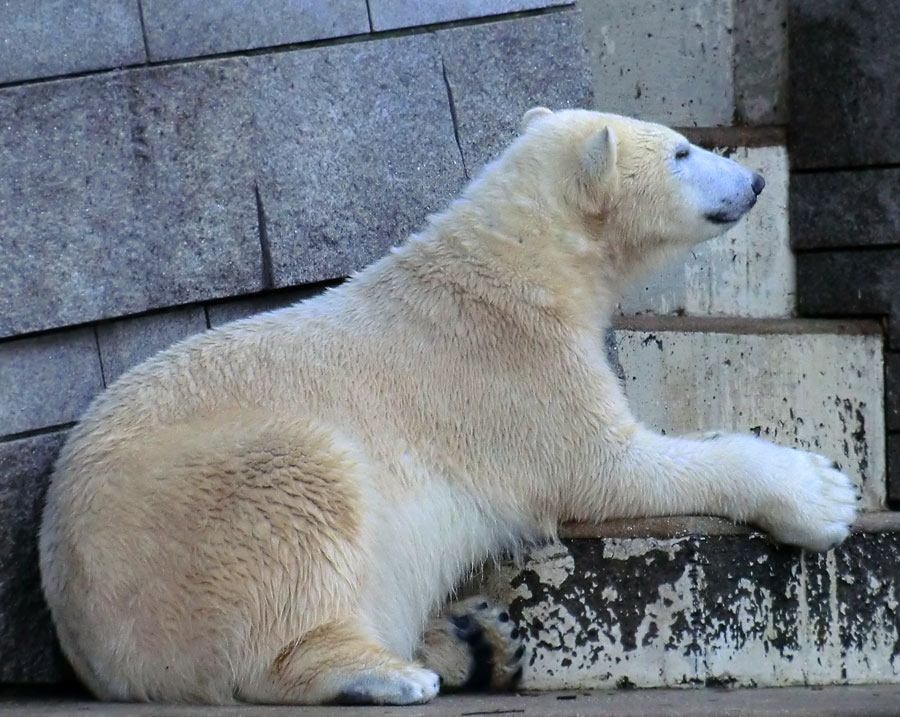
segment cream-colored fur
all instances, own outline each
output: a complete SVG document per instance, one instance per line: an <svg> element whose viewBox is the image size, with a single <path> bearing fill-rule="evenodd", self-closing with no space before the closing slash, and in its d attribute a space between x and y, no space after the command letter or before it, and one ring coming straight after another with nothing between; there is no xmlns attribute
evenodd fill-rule
<svg viewBox="0 0 900 717"><path fill-rule="evenodd" d="M522 136L419 234L339 288L292 307L234 323L181 342L128 373L92 404L61 453L49 490L40 539L42 580L64 651L88 686L101 698L209 702L427 701L438 689L436 674L412 662L427 617L475 564L500 551L553 532L559 520L685 513L715 514L758 524L779 539L822 551L847 536L855 499L849 481L823 458L742 435L695 441L656 435L635 422L605 356L602 335L616 301L630 279L669 253L720 233L752 205L760 179L726 159L712 158L669 129L611 115L537 109L525 115Z"/></svg>

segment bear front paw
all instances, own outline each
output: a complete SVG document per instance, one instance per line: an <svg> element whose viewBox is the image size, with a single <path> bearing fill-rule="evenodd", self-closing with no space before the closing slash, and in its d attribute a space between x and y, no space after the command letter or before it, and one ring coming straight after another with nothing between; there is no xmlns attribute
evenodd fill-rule
<svg viewBox="0 0 900 717"><path fill-rule="evenodd" d="M857 491L849 478L841 472L837 464L821 455L793 449L781 449L767 478L774 494L763 502L757 522L777 541L802 547L812 551L828 551L843 542L848 536L857 511Z"/></svg>
<svg viewBox="0 0 900 717"><path fill-rule="evenodd" d="M521 679L525 649L520 631L505 610L482 597L474 597L448 606L442 615L432 620L426 629L424 643L419 655L421 661L440 675L443 690L508 690L514 688Z"/></svg>

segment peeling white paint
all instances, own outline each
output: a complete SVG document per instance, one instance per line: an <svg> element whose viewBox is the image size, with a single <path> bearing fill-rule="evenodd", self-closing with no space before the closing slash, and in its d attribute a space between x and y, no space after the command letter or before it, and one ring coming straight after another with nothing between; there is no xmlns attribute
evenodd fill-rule
<svg viewBox="0 0 900 717"><path fill-rule="evenodd" d="M712 537L699 536L667 540L650 538L597 539L596 564L580 566L570 554L552 550L527 562L522 577L500 570L488 582L492 594L519 607L530 654L523 676L524 689L598 689L620 686L663 687L724 683L736 686L777 686L900 682L900 625L896 614L900 601L900 571L895 570L897 541L881 544L875 536L853 538L852 547L839 554L806 555L798 551L780 552L758 536L730 536L725 544ZM509 586L524 581L532 585L526 592ZM642 568L645 556L652 562L650 570Z"/></svg>

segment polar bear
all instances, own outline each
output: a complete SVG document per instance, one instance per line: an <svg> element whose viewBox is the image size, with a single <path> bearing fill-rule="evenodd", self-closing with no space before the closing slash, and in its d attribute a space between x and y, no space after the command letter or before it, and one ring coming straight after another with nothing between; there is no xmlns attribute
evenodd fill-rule
<svg viewBox="0 0 900 717"><path fill-rule="evenodd" d="M64 652L84 682L102 699L217 703L420 703L438 693L440 664L423 664L442 649L419 641L452 639L452 630L425 629L428 617L472 567L488 557L553 534L558 521L706 513L755 524L783 542L823 552L846 538L855 513L855 492L849 480L827 458L737 434L699 440L654 434L635 420L606 357L602 333L628 281L666 255L725 232L751 208L764 185L763 178L659 125L592 111L534 109L525 114L519 138L419 233L336 289L288 308L237 322L183 341L127 373L93 403L64 446L49 488L39 541L43 585ZM469 614L450 614L451 625L468 640Z"/></svg>

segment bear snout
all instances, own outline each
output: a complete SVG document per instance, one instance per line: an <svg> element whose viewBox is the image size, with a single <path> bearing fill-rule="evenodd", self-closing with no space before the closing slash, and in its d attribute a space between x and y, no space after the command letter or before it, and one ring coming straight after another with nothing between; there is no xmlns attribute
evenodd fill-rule
<svg viewBox="0 0 900 717"><path fill-rule="evenodd" d="M754 193L754 195L759 196L764 188L766 183L764 177L757 173L753 173L753 176L751 182L751 187Z"/></svg>

